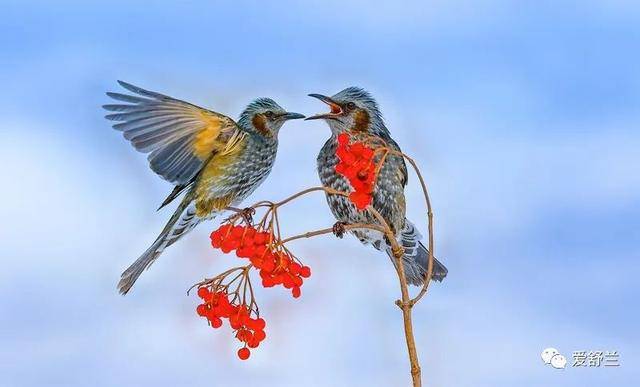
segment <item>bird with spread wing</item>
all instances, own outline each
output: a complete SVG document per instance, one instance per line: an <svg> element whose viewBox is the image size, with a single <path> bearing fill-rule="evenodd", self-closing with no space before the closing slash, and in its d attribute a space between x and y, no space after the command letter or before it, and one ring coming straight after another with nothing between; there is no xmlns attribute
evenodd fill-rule
<svg viewBox="0 0 640 387"><path fill-rule="evenodd" d="M275 160L278 144L278 132L287 120L305 118L300 114L286 111L270 98L260 98L252 101L241 114L238 123L226 116L162 94L150 91L119 81L129 94L110 92L106 95L119 102L102 106L111 113L106 116L107 120L116 121L112 128L122 132L124 136L138 151L147 154L151 170L176 186L159 208L168 204L181 194L186 193L173 215L151 246L128 268L122 273L118 288L121 294L126 294L144 270L154 262L166 247L170 246L204 220L211 219L231 206L237 206L261 184L269 174Z"/></svg>

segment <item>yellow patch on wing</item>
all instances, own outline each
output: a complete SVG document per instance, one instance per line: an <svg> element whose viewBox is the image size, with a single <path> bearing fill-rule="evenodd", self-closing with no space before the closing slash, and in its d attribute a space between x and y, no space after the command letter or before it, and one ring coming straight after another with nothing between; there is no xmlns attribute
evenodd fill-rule
<svg viewBox="0 0 640 387"><path fill-rule="evenodd" d="M205 163L216 153L225 152L232 148L244 132L235 121L224 115L163 94L151 91L123 82L118 83L132 94L107 93L119 103L104 105L105 109L114 113L108 114L105 118L119 122L113 125L115 129L122 131L124 136L138 151L149 154L148 159L151 169L166 180L178 185L190 184L203 168Z"/></svg>
<svg viewBox="0 0 640 387"><path fill-rule="evenodd" d="M202 160L207 159L216 148L216 143L223 126L223 121L215 115L209 114L205 111L197 111L198 117L204 125L204 128L197 133L193 142L193 154Z"/></svg>

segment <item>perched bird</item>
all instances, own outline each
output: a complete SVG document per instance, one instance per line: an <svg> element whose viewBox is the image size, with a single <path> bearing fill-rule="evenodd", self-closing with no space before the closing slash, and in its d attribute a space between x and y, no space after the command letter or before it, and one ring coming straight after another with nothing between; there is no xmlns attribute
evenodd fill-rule
<svg viewBox="0 0 640 387"><path fill-rule="evenodd" d="M114 129L122 131L124 136L139 151L147 154L151 170L176 186L159 208L164 207L182 193L187 192L173 215L152 245L127 269L122 273L118 288L121 294L127 294L141 273L155 261L164 249L174 243L201 222L213 218L228 207L238 205L264 181L270 172L276 156L279 130L287 120L305 118L302 114L287 112L270 98L259 98L250 103L241 114L238 123L226 116L168 96L145 90L119 80L120 85L133 94L125 94L108 92L107 95L121 103L104 105L104 109L114 113L106 115L107 119L120 122L113 125Z"/></svg>
<svg viewBox="0 0 640 387"><path fill-rule="evenodd" d="M376 102L368 92L356 87L349 87L330 97L318 94L309 94L330 106L331 112L324 114L319 114L306 119L322 119L329 125L332 135L321 149L317 159L317 167L320 179L323 185L339 191L349 192L351 188L347 178L336 172L335 168L339 161L336 152L338 135L346 132L353 135L366 134L378 136L391 148L400 151L399 145L393 140L384 122ZM428 251L420 241L422 237L415 226L405 217L406 213L404 190L408 178L406 165L402 157L395 155L389 155L382 166L374 187L372 205L382 216L392 230L398 242L405 250L403 258L404 272L409 283L417 286L423 284L427 271ZM327 199L330 209L338 221L344 223L357 223L380 224L367 209L361 211L345 196L328 194ZM395 264L390 244L380 232L362 229L350 231L364 244L370 244L379 250L384 250ZM447 274L447 269L435 258L432 278L437 281L442 281Z"/></svg>

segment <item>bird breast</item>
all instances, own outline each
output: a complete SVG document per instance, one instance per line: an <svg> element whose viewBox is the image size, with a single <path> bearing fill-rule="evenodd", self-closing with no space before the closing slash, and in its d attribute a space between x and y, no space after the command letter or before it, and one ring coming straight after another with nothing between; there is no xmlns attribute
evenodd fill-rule
<svg viewBox="0 0 640 387"><path fill-rule="evenodd" d="M248 196L264 181L271 171L276 155L276 146L265 144L256 144L250 142L233 153L214 156L204 168L196 188L196 201L199 208L199 214L223 209L229 206L239 204Z"/></svg>

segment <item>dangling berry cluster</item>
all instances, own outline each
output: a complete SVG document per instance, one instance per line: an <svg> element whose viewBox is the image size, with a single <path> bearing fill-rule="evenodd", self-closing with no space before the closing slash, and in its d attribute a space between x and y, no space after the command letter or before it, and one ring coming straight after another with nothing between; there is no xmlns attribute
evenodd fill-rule
<svg viewBox="0 0 640 387"><path fill-rule="evenodd" d="M258 230L252 226L245 226L225 224L211 234L211 243L214 248L220 248L223 252L228 253L234 250L239 258L248 258L253 266L259 270L262 281L262 285L266 288L281 285L291 290L293 297L298 298L301 293L300 289L305 279L310 277L311 271L309 267L301 265L297 259L278 242L272 233Z"/></svg>
<svg viewBox="0 0 640 387"><path fill-rule="evenodd" d="M350 145L350 135L346 133L342 133L337 137L338 143L336 152L339 162L335 168L336 172L346 177L353 189L349 196L350 201L359 209L363 211L372 201L372 195L374 188L376 177L376 166L374 160L374 151L362 142L355 142Z"/></svg>
<svg viewBox="0 0 640 387"><path fill-rule="evenodd" d="M216 329L222 326L224 319L228 319L231 327L234 331L235 337L245 345L237 351L238 357L243 360L249 359L250 354L249 348L256 348L265 339L266 335L264 331L266 324L264 319L258 317L254 318L251 317L252 310L246 303L237 303L238 297L234 297L229 302L229 296L225 289L214 290L213 288L203 287L199 287L197 293L199 297L203 300L202 304L198 305L196 310L198 315L206 318L211 326Z"/></svg>
<svg viewBox="0 0 640 387"><path fill-rule="evenodd" d="M310 278L311 272L310 267L300 265L288 252L280 250L275 252L267 251L262 258L262 262L258 264L254 264L260 271L260 275L262 279L262 285L266 288L281 285L287 289L291 289L292 294L294 298L300 297L301 293L300 287L301 287L305 278Z"/></svg>

